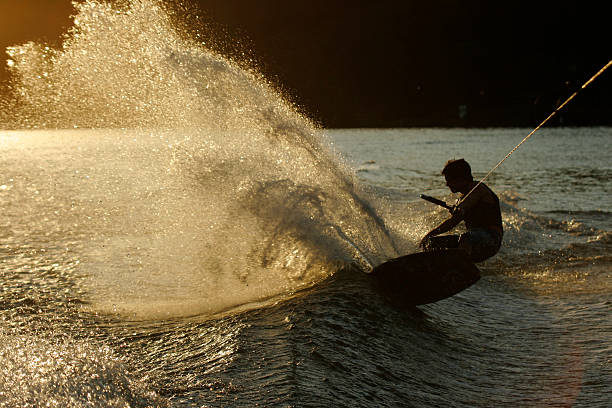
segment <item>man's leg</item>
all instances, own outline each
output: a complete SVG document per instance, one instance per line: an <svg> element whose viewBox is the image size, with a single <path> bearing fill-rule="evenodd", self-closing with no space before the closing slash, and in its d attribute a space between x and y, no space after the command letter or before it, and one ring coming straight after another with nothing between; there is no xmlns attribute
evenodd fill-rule
<svg viewBox="0 0 612 408"><path fill-rule="evenodd" d="M466 251L473 262L481 262L491 257L497 253L501 244L501 239L487 230L481 229L474 229L460 235L458 247Z"/></svg>
<svg viewBox="0 0 612 408"><path fill-rule="evenodd" d="M427 241L424 246L425 251L429 251L439 249L450 249L459 247L459 236L455 235L442 235L438 236L430 237Z"/></svg>

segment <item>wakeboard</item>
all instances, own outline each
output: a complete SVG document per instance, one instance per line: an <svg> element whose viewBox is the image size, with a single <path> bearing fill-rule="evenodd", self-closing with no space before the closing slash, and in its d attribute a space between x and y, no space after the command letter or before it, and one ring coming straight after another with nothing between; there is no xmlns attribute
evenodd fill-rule
<svg viewBox="0 0 612 408"><path fill-rule="evenodd" d="M442 249L410 254L387 261L374 268L371 274L376 284L385 294L406 304L419 305L436 302L454 295L469 287L480 279L480 271L468 257L465 251L460 249Z"/></svg>

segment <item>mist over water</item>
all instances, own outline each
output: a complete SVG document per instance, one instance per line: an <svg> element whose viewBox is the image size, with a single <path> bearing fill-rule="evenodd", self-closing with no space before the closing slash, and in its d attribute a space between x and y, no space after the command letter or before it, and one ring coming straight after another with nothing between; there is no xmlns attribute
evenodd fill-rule
<svg viewBox="0 0 612 408"><path fill-rule="evenodd" d="M59 50L35 42L9 48L9 67L13 74L12 95L2 128L98 128L97 132L83 131L16 134L13 147L31 149L33 162L54 175L52 192L45 177L19 187L20 175L15 174L13 194L47 193L56 200L37 201L37 210L50 216L33 220L43 230L52 222L79 237L82 252L78 270L86 276L86 290L96 309L153 317L212 313L290 293L322 280L339 268L353 263L366 270L396 253L386 228L355 186L351 174L336 157L321 133L257 73L243 68L196 42L192 33L179 30L172 22L171 11L154 0L133 0L120 9L93 0L75 4L74 26L68 31Z"/></svg>
<svg viewBox="0 0 612 408"><path fill-rule="evenodd" d="M33 42L8 48L8 63L14 77L13 88L16 109L10 117L18 127L90 128L161 127L167 128L207 126L217 129L240 127L241 120L252 121L277 109L291 111L279 100L270 102L268 94L273 92L252 73L243 70L191 39L188 32L183 32L173 25L169 10L160 2L148 0L127 1L122 9L116 9L103 2L89 1L75 4L74 24L67 32L59 49Z"/></svg>

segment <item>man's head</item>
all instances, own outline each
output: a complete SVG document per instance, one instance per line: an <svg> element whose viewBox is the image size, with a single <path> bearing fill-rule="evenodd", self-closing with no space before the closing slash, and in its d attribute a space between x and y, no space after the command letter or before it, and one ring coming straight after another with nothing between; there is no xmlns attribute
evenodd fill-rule
<svg viewBox="0 0 612 408"><path fill-rule="evenodd" d="M463 159L458 159L456 160L449 160L445 165L442 171L442 175L444 175L447 185L453 193L459 192L466 193L473 180L470 165Z"/></svg>

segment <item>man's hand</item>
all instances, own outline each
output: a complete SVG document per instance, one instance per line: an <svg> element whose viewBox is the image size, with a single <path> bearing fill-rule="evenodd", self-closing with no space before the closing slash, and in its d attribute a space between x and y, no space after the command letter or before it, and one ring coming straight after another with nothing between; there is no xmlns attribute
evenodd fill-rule
<svg viewBox="0 0 612 408"><path fill-rule="evenodd" d="M430 237L436 236L447 232L451 230L460 223L462 219L462 215L463 211L459 208L452 217L443 222L438 226L425 235L425 237L420 241L419 246L424 249L429 240Z"/></svg>
<svg viewBox="0 0 612 408"><path fill-rule="evenodd" d="M461 215L463 210L457 205L453 205L449 210L451 216L460 215Z"/></svg>

